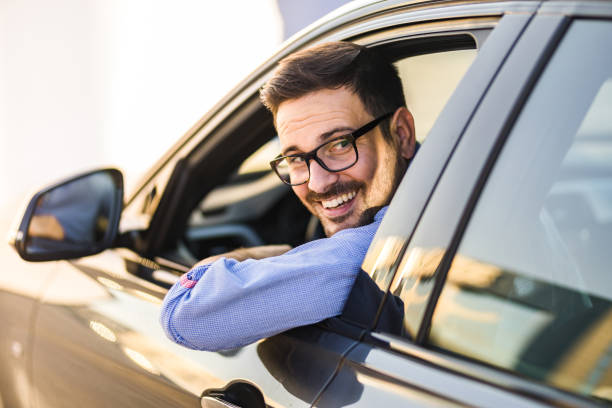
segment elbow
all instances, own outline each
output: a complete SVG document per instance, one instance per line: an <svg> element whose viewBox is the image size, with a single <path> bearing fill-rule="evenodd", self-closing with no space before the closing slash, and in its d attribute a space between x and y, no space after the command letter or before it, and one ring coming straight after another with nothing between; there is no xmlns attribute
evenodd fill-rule
<svg viewBox="0 0 612 408"><path fill-rule="evenodd" d="M163 330L167 337L172 341L187 348L204 351L217 351L234 348L228 345L230 341L222 336L214 336L215 330L210 330L210 326L214 327L214 322L211 322L200 314L195 320L187 310L174 302L168 302L164 301L159 320Z"/></svg>
<svg viewBox="0 0 612 408"><path fill-rule="evenodd" d="M171 295L173 290L171 290L163 301L159 321L166 336L172 341L178 344L193 349L197 349L181 334L184 328L189 329L188 325L183 324L186 320L182 312L183 309L180 304L181 302L181 296L176 297Z"/></svg>
<svg viewBox="0 0 612 408"><path fill-rule="evenodd" d="M174 323L176 317L174 313L174 307L170 307L164 302L161 312L160 319L160 323L165 334L170 340L178 344L191 348L193 348L186 344L185 340L179 333Z"/></svg>
<svg viewBox="0 0 612 408"><path fill-rule="evenodd" d="M252 342L244 339L237 338L234 336L230 337L222 335L217 331L210 328L206 321L198 321L197 325L195 324L183 327L179 323L178 328L173 318L162 314L161 319L161 325L167 337L172 341L187 348L195 350L216 352L241 347Z"/></svg>

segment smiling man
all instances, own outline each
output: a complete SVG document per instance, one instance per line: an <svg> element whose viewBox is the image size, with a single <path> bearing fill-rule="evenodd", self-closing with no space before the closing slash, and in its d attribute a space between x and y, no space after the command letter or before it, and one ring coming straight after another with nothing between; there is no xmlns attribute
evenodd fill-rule
<svg viewBox="0 0 612 408"><path fill-rule="evenodd" d="M295 174L294 180L290 180L294 191L306 207L320 219L327 237L342 229L358 226L371 222L375 213L388 203L405 169L405 162L401 159L413 157L414 145L411 116L406 107L392 110L375 118L368 112L358 95L346 85L337 89L323 89L280 103L276 115L276 125L285 158L275 159L273 166L280 168L279 161L285 161L288 175ZM386 139L377 125L389 118L393 120L395 137ZM363 124L367 133L353 132ZM300 156L312 150L311 160Z"/></svg>
<svg viewBox="0 0 612 408"><path fill-rule="evenodd" d="M285 245L241 249L203 260L170 289L162 306L161 322L167 335L178 343L194 349L215 350L238 347L295 327L314 323L341 314L366 252L388 205L416 149L413 118L406 107L401 82L394 67L375 51L351 43L336 42L323 44L296 53L281 61L273 76L261 91L262 102L273 114L282 150L270 163L281 180L290 186L309 211L319 218L327 237L291 249Z"/></svg>

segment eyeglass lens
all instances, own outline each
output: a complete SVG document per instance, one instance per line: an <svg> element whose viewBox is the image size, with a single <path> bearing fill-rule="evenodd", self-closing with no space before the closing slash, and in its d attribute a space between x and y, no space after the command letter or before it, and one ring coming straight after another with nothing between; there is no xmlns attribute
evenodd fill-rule
<svg viewBox="0 0 612 408"><path fill-rule="evenodd" d="M339 171L347 168L353 165L357 160L357 153L354 144L347 138L335 139L321 146L316 150L315 154L326 170L333 171ZM309 178L310 173L309 166L305 158L299 157L286 157L279 159L275 162L277 173L284 182L292 185L305 183Z"/></svg>

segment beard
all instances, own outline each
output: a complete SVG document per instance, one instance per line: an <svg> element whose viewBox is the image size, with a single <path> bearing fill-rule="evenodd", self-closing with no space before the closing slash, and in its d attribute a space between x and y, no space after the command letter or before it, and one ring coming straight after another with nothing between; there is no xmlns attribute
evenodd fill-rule
<svg viewBox="0 0 612 408"><path fill-rule="evenodd" d="M327 200L343 194L347 194L354 191L359 191L365 187L365 183L356 181L347 181L343 182L338 182L334 184L326 191L322 193L317 193L309 190L305 198L307 202L315 202Z"/></svg>
<svg viewBox="0 0 612 408"><path fill-rule="evenodd" d="M335 197L353 192L358 193L355 199L361 194L365 207L354 222L339 229L333 228L339 226L350 218L355 216L353 211L334 218L321 217L312 210L313 214L319 218L325 232L326 236L330 236L342 229L349 228L354 228L370 224L374 221L374 216L385 206L389 204L407 168L407 163L405 159L398 155L386 161L394 163L394 168L385 175L378 179L374 176L375 181L370 180L370 183L362 182L353 180L349 181L339 182L333 185L326 191L322 193L317 193L309 190L305 198L307 203L311 203L311 208L314 208L313 203L331 199ZM372 203L368 203L368 196L378 195L369 190L375 189L381 186L386 186L387 192L381 191L380 195L384 197Z"/></svg>
<svg viewBox="0 0 612 408"><path fill-rule="evenodd" d="M309 190L306 196L306 202L313 203L328 200L341 195L361 191L365 186L364 182L353 181L337 182L326 191L322 193L317 193ZM311 210L314 215L318 217L324 230L326 236L328 237L332 235L330 228L336 225L342 224L344 222L353 215L353 211L334 218L323 217ZM354 227L352 225L348 227Z"/></svg>

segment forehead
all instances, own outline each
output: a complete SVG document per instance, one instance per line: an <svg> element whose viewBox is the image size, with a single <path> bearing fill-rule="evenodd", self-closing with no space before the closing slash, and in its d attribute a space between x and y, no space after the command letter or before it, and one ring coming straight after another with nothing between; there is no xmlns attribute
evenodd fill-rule
<svg viewBox="0 0 612 408"><path fill-rule="evenodd" d="M313 92L299 98L286 101L280 104L277 111L276 120L277 129L282 150L292 147L296 147L303 151L311 148L322 140L326 134L335 130L344 131L357 128L368 121L369 117L359 97L347 88L327 89Z"/></svg>

